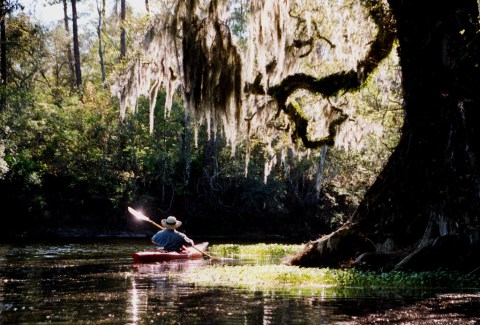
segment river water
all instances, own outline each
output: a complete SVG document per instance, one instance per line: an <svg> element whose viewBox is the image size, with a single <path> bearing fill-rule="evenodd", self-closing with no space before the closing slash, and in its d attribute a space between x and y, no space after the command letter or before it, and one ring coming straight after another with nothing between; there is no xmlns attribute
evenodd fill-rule
<svg viewBox="0 0 480 325"><path fill-rule="evenodd" d="M0 244L0 324L42 324L46 323L71 324L292 324L362 324L366 323L427 324L480 324L480 292L368 290L364 288L331 289L321 292L288 294L285 290L253 291L214 286L205 288L181 281L177 275L190 268L200 267L217 262L204 259L140 265L134 265L131 256L132 252L149 248L148 240L120 240L105 239L93 241L60 242L25 244Z"/></svg>

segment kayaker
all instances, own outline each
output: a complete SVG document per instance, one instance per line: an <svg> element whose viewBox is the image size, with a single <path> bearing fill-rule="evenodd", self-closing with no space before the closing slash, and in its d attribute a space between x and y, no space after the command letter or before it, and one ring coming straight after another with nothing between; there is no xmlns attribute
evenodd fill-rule
<svg viewBox="0 0 480 325"><path fill-rule="evenodd" d="M174 216L170 216L167 218L161 220L161 226L166 228L156 233L152 238L152 242L156 245L156 248L160 250L175 251L180 251L184 245L187 246L194 246L194 241L188 237L183 233L176 230L178 228L182 225L182 222L178 220Z"/></svg>

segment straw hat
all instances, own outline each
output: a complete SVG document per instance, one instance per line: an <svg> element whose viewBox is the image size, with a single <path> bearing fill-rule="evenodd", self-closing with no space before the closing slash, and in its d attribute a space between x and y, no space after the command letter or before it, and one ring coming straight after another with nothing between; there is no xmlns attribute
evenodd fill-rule
<svg viewBox="0 0 480 325"><path fill-rule="evenodd" d="M161 224L164 228L171 229L175 229L179 228L182 224L183 223L175 218L177 217L171 216L170 216L166 218L168 219L163 219L161 220Z"/></svg>

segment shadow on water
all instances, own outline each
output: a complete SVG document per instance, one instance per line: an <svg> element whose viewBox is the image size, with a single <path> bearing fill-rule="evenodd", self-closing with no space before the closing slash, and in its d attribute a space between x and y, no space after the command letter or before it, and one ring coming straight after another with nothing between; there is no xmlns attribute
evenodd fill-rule
<svg viewBox="0 0 480 325"><path fill-rule="evenodd" d="M155 324L279 324L400 323L438 323L443 324L480 322L480 292L445 292L422 290L399 291L391 290L375 290L363 288L326 288L319 291L292 294L285 290L268 290L262 291L235 289L217 286L202 287L181 281L178 275L190 269L206 266L216 261L198 260L136 265L132 265L131 252L148 248L144 240L106 240L91 242L64 242L17 245L0 245L0 324L19 323L38 324L48 322L64 323Z"/></svg>

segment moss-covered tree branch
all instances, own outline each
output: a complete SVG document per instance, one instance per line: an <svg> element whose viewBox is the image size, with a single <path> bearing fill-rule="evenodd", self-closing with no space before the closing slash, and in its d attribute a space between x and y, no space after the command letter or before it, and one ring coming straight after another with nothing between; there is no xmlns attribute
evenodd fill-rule
<svg viewBox="0 0 480 325"><path fill-rule="evenodd" d="M390 12L380 1L374 0L364 0L365 5L369 11L370 16L376 25L378 30L376 37L371 43L370 48L366 56L363 60L359 61L356 68L349 71L343 71L319 78L309 75L301 73L294 74L285 78L278 84L269 88L267 94L274 98L278 104L279 110L283 110L296 125L295 129L298 137L300 137L306 147L316 147L316 141L309 141L307 132L308 121L301 117L293 104L286 105L288 98L296 91L301 89L305 90L328 97L334 96L341 92L355 91L365 84L367 79L375 70L383 59L389 55L393 47L396 36L394 21ZM330 131L329 139L321 142L331 145L334 143L334 133ZM346 119L346 118L335 120L333 129Z"/></svg>
<svg viewBox="0 0 480 325"><path fill-rule="evenodd" d="M327 136L316 139L311 139L308 134L308 130L309 120L298 103L293 101L287 105L284 110L294 125L292 136L295 140L296 138L300 138L305 146L305 147L310 148L318 148L324 145L332 146L334 143L338 128L337 127L345 121L349 117L343 111L337 108L333 109L338 112L339 116L335 120L330 123L328 130L329 132Z"/></svg>

